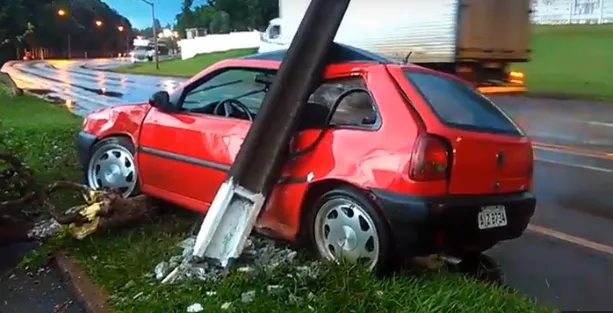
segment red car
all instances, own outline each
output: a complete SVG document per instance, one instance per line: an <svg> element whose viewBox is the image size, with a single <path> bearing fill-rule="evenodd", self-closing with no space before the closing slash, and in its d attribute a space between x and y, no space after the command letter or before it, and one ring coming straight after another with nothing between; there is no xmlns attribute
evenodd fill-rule
<svg viewBox="0 0 613 313"><path fill-rule="evenodd" d="M531 143L519 127L489 100L464 82L452 76L420 67L396 63L365 51L344 45L335 45L330 55L323 82L313 91L291 145L285 170L256 226L259 231L271 236L293 241L304 238L310 241L320 256L327 259L343 258L365 262L372 268L386 266L406 257L439 254L463 258L477 255L501 241L516 238L522 234L535 210L536 200L532 193L533 155ZM207 211L242 143L284 56L284 50L221 61L204 70L169 94L163 91L154 94L148 103L125 105L100 110L88 116L78 137L78 144L87 182L90 187L119 187L126 196L141 192L199 212Z"/></svg>

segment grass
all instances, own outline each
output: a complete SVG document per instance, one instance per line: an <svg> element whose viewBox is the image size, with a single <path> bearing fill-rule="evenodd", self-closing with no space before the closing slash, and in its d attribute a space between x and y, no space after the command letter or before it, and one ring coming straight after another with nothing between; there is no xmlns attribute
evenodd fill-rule
<svg viewBox="0 0 613 313"><path fill-rule="evenodd" d="M346 265L324 265L318 277L300 278L290 268L281 268L269 275L255 275L233 272L223 281L211 283L194 282L174 285L160 285L154 282L150 275L155 264L181 252L173 247L185 236L185 232L176 230L185 229L194 219L169 218L139 228L111 234L100 234L86 240L71 248L71 252L80 262L98 285L111 295L113 311L118 313L185 312L188 306L197 302L204 307L204 312L219 312L223 303L232 302L230 312L285 312L289 313L300 312L411 312L415 313L452 312L552 312L547 309L538 307L522 296L454 274L446 273L426 273L383 279L379 279L360 269ZM256 291L254 302L241 303L241 293ZM276 292L271 294L267 289L272 285L283 286ZM207 291L215 291L217 295L207 296Z"/></svg>
<svg viewBox="0 0 613 313"><path fill-rule="evenodd" d="M4 149L17 155L30 169L34 174L35 179L41 184L48 184L58 180L81 181L81 176L77 158L75 144L75 136L82 123L82 119L70 113L63 108L49 104L33 96L28 95L12 98L8 96L8 91L4 85L0 85L0 144L0 150ZM76 195L60 194L58 200L71 204Z"/></svg>
<svg viewBox="0 0 613 313"><path fill-rule="evenodd" d="M613 80L609 75L609 69L613 69L613 57L610 53L613 49L613 24L606 25L575 25L535 26L532 38L532 53L530 63L515 65L526 72L527 85L530 92L544 95L578 97L600 100L613 100Z"/></svg>
<svg viewBox="0 0 613 313"><path fill-rule="evenodd" d="M411 312L415 313L452 312L551 312L547 309L537 307L530 300L501 288L474 281L463 276L449 273L420 273L383 279L375 277L363 270L346 265L322 265L318 277L299 277L292 268L280 268L267 275L233 272L224 280L217 282L193 282L174 285L161 285L154 281L151 274L156 264L180 253L177 243L184 239L195 219L176 211L132 227L97 233L81 241L65 237L55 237L23 261L22 266L31 268L56 249L61 248L76 258L96 284L110 296L112 311L119 313L185 312L187 307L196 302L204 306L204 312L219 312L223 303L232 302L228 312L282 312L286 313L309 312ZM6 148L18 154L32 169L40 181L47 183L60 179L79 180L80 176L75 153L74 136L82 120L72 115L62 108L51 105L31 96L12 98L0 93L0 133ZM241 302L241 294L255 290L254 302L246 303ZM283 286L272 294L266 291L271 284ZM216 295L207 296L207 291L215 291Z"/></svg>
<svg viewBox="0 0 613 313"><path fill-rule="evenodd" d="M258 49L239 49L222 52L202 54L186 60L177 59L167 60L159 62L160 69L156 70L154 62L148 62L136 63L120 67L114 70L118 72L125 73L180 77L190 77L198 73L205 68L214 63L225 59L239 57L255 53Z"/></svg>

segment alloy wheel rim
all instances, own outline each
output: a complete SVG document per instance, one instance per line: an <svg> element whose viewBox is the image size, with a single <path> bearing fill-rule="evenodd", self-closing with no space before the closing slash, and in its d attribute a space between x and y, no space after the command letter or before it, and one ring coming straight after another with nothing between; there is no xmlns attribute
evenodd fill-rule
<svg viewBox="0 0 613 313"><path fill-rule="evenodd" d="M379 236L374 221L362 207L353 201L342 198L338 198L327 201L320 209L315 217L314 236L316 246L320 255L326 259L332 261L338 261L343 259L353 263L358 263L364 265L371 270L376 266L379 259L380 249Z"/></svg>
<svg viewBox="0 0 613 313"><path fill-rule="evenodd" d="M88 185L92 188L96 189L103 188L110 188L119 190L124 197L128 197L135 189L137 180L137 174L133 155L129 150L122 146L117 144L110 144L96 151L91 158L88 166L87 175Z"/></svg>

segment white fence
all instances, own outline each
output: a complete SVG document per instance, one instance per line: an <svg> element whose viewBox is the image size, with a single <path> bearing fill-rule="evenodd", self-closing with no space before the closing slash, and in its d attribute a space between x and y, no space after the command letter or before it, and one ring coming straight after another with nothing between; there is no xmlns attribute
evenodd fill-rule
<svg viewBox="0 0 613 313"><path fill-rule="evenodd" d="M260 33L256 31L251 32L235 32L227 34L215 34L202 37L196 37L192 39L184 39L179 41L178 43L181 49L181 58L185 60L193 57L198 54L225 51L236 49L251 48L257 48L260 44Z"/></svg>
<svg viewBox="0 0 613 313"><path fill-rule="evenodd" d="M613 23L613 0L533 0L532 8L534 12L532 16L533 23L538 24L596 24Z"/></svg>

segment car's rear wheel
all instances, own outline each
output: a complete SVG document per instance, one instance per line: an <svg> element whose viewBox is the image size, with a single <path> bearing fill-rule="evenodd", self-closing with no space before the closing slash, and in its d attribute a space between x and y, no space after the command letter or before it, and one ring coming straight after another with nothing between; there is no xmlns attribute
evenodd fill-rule
<svg viewBox="0 0 613 313"><path fill-rule="evenodd" d="M309 237L319 257L326 260L333 261L344 260L349 262L362 264L371 270L380 270L386 267L389 254L389 248L390 242L387 227L377 210L362 193L351 188L340 188L328 192L321 196L315 204L308 220L309 224Z"/></svg>
<svg viewBox="0 0 613 313"><path fill-rule="evenodd" d="M101 140L92 147L88 164L85 173L86 184L90 187L96 189L105 187L115 189L120 191L125 198L138 193L138 180L134 154L134 147L132 143L129 139L121 137L112 137Z"/></svg>

